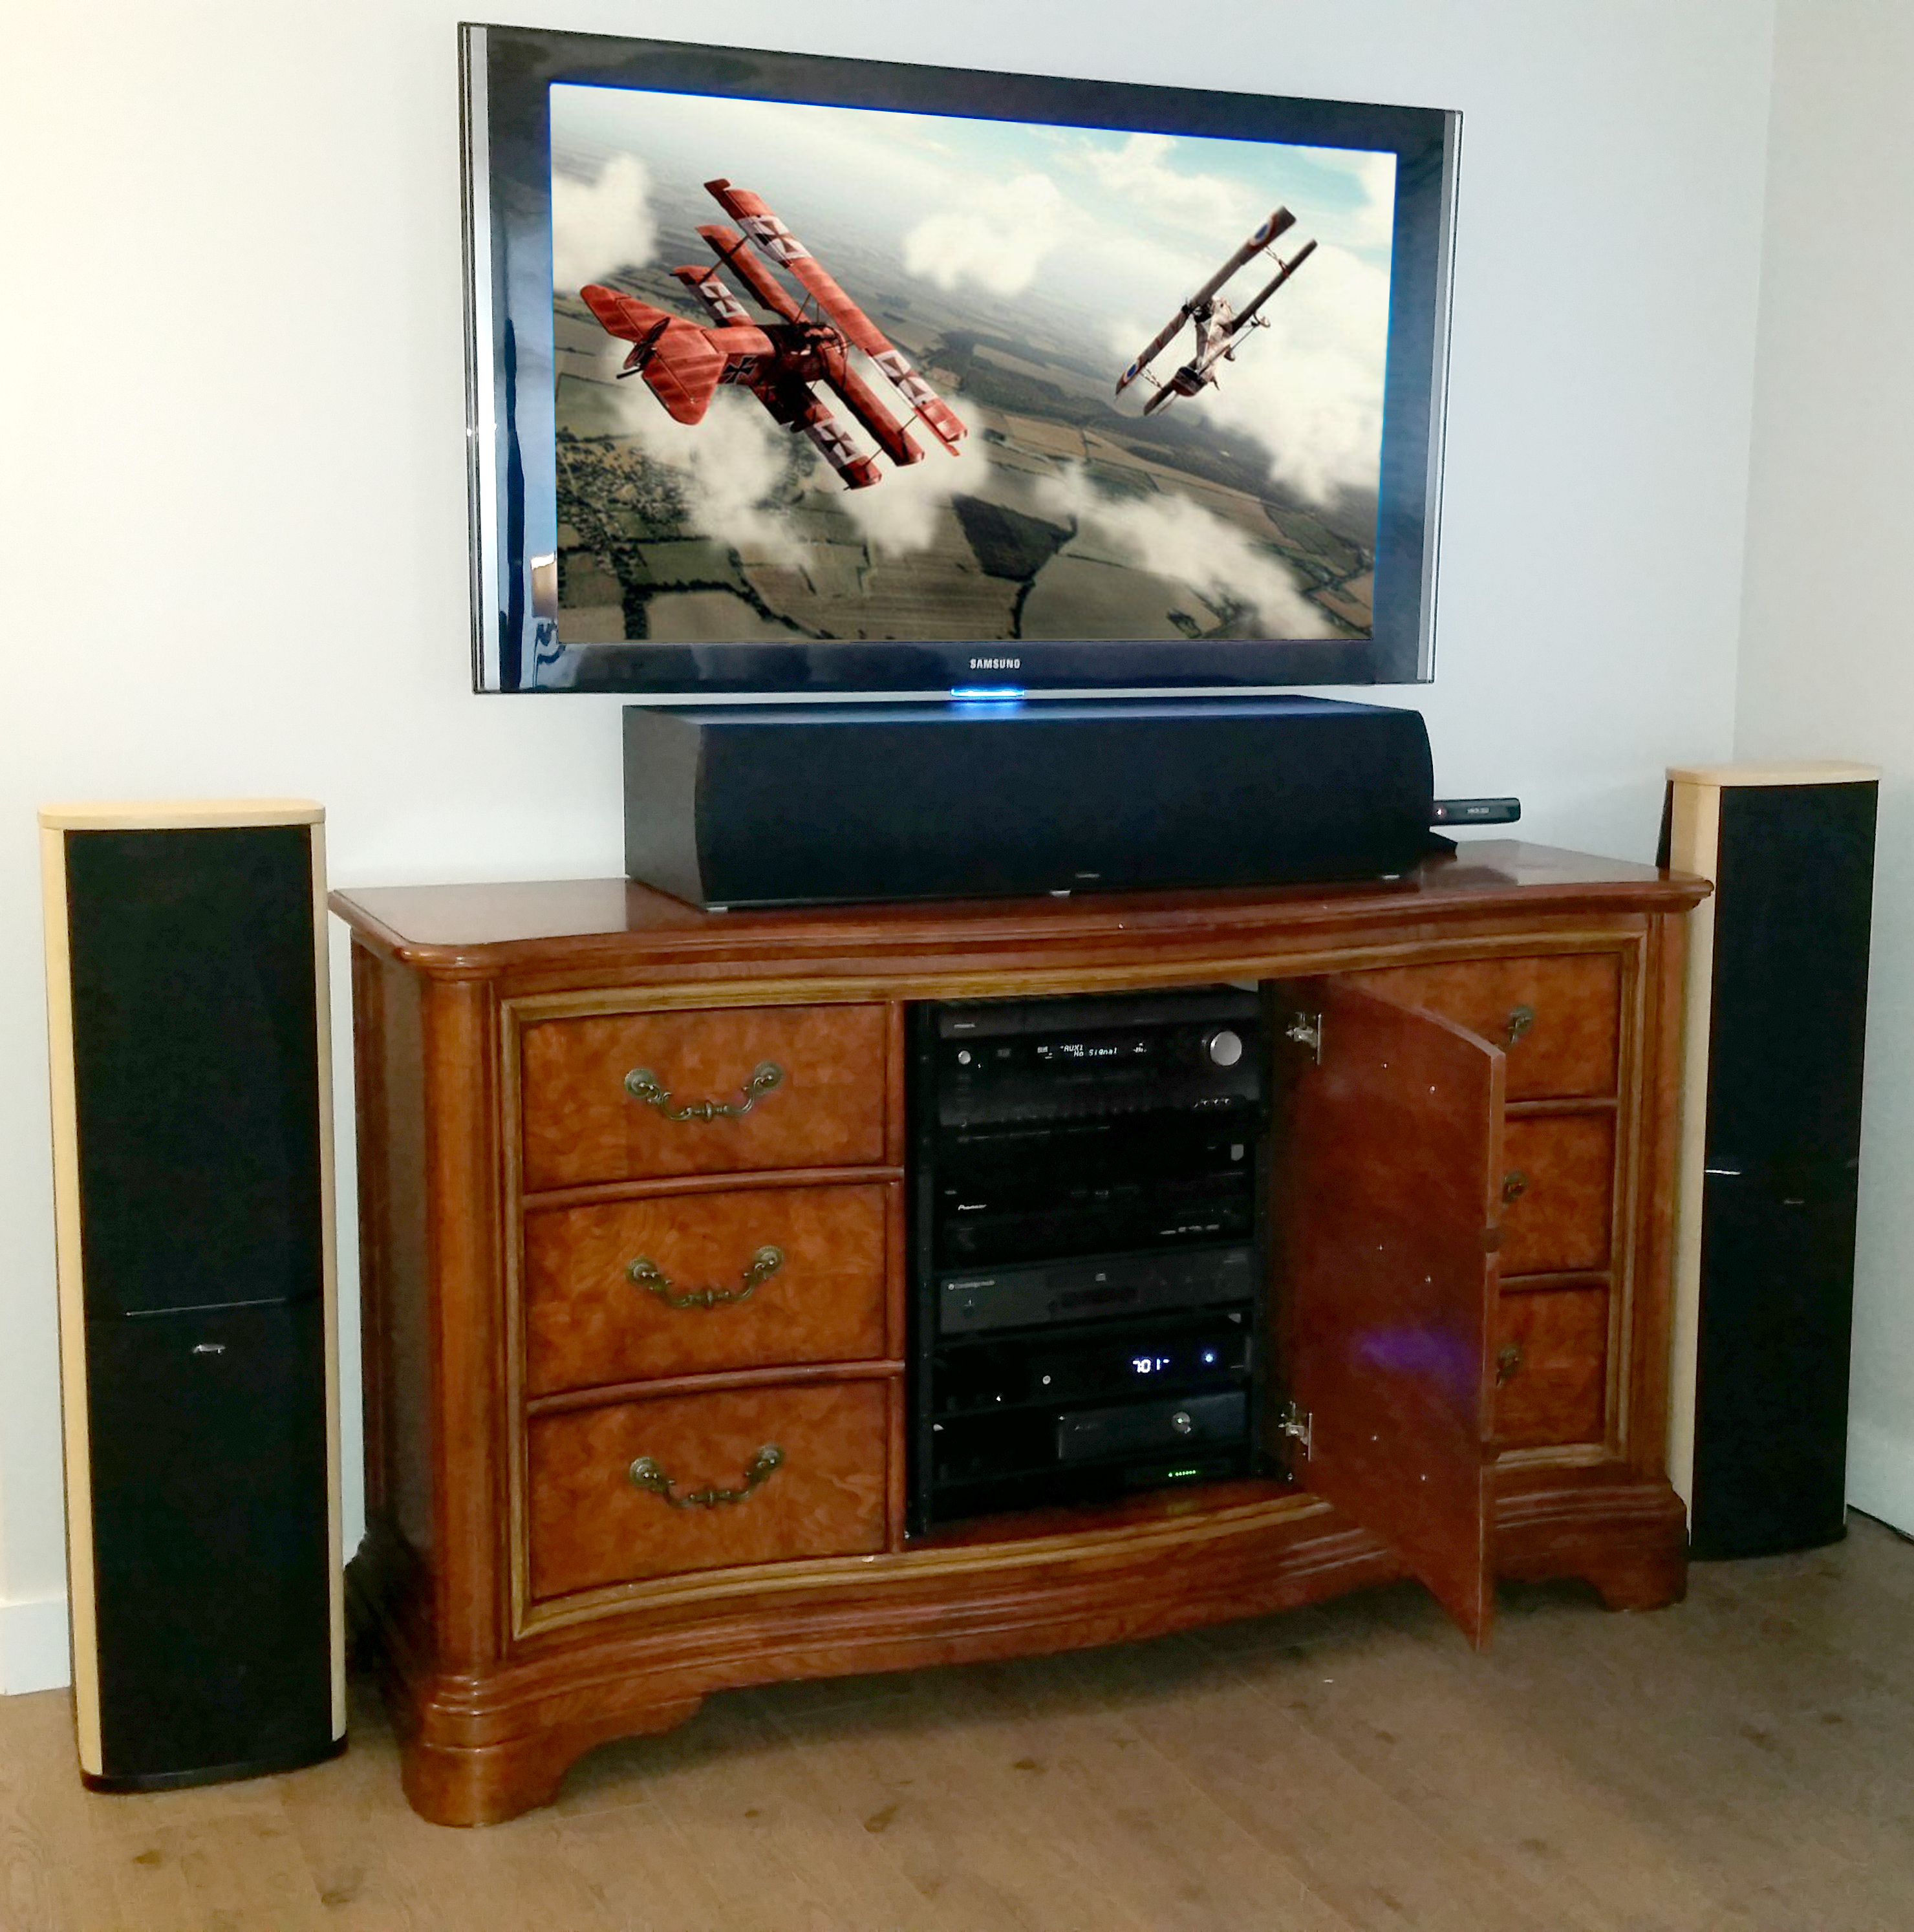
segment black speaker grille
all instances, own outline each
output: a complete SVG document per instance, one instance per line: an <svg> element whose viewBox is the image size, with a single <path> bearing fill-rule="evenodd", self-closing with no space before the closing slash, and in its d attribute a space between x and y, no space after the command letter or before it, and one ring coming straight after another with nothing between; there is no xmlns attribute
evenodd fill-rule
<svg viewBox="0 0 1914 1932"><path fill-rule="evenodd" d="M88 1318L316 1296L322 1286L311 830L302 826L68 832L66 842L84 1275Z"/></svg>
<svg viewBox="0 0 1914 1932"><path fill-rule="evenodd" d="M109 1779L147 1779L322 1754L332 1735L323 1304L308 1302L88 1323L87 1334L103 1767Z"/></svg>
<svg viewBox="0 0 1914 1932"><path fill-rule="evenodd" d="M1721 794L1708 1142L1710 1167L1852 1162L1858 1156L1872 892L1876 786L1871 783L1727 788Z"/></svg>
<svg viewBox="0 0 1914 1932"><path fill-rule="evenodd" d="M1744 1556L1813 1546L1840 1534L1844 1518L1850 1343L1876 788L1873 783L1727 788L1721 795L1715 920L1691 1550L1700 1557Z"/></svg>

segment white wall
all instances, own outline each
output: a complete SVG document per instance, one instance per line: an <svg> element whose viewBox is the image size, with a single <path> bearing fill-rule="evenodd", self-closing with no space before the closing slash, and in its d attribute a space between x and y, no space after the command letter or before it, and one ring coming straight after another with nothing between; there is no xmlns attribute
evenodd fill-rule
<svg viewBox="0 0 1914 1932"><path fill-rule="evenodd" d="M0 503L10 619L0 706L0 1680L17 1689L57 1678L62 1560L45 1067L32 808L55 796L306 793L328 804L333 876L342 882L616 872L620 863L616 700L469 696L454 38L452 0L338 0L321 5L70 0L14 11L0 87L1 242L10 292L0 312L0 377L8 394ZM1521 794L1531 836L1640 858L1652 851L1664 764L1730 751L1769 66L1770 0L1268 0L1215 15L1198 34L1155 0L974 0L962 8L851 0L796 14L785 0L733 0L717 30L742 44L1457 107L1467 115L1456 275L1438 681L1424 694L1444 790ZM699 20L653 0L547 0L542 25L693 35Z"/></svg>
<svg viewBox="0 0 1914 1932"><path fill-rule="evenodd" d="M1857 1262L1849 1496L1856 1505L1914 1532L1914 597L1907 564L1914 520L1914 377L1907 319L1914 311L1914 260L1907 247L1907 205L1914 190L1914 10L1864 0L1783 0L1778 11L1765 266L1762 286L1736 754L1749 758L1842 755L1882 766Z"/></svg>

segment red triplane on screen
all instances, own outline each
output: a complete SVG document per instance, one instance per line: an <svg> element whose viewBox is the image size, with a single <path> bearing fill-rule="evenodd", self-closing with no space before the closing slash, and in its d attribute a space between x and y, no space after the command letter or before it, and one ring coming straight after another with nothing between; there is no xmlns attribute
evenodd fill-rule
<svg viewBox="0 0 1914 1932"><path fill-rule="evenodd" d="M952 454L967 429L961 419L758 195L716 178L704 185L745 232L722 225L701 226L698 232L776 322L755 323L712 266L680 266L672 271L715 317L715 327L694 322L598 284L586 285L580 294L608 333L634 344L619 374L639 374L675 421L698 424L721 383L746 388L779 423L807 434L851 489L874 484L884 475L874 456L863 453L811 386L820 382L833 393L897 466L919 462L924 452L849 362L854 346L871 359L910 405L910 419L922 424ZM747 239L809 292L802 307L748 250Z"/></svg>
<svg viewBox="0 0 1914 1932"><path fill-rule="evenodd" d="M1270 244L1294 224L1294 218L1286 207L1280 207L1179 309L1176 315L1117 380L1116 391L1119 394L1141 374L1157 392L1144 406L1146 416L1166 406L1177 396L1196 397L1204 386L1217 383L1217 364L1234 358L1236 339L1251 328L1269 326L1258 311L1315 250L1312 238L1286 262ZM1278 271L1239 315L1218 291L1252 256L1264 251L1278 264ZM1196 336L1196 353L1165 383L1145 367L1178 333L1186 321L1193 322Z"/></svg>

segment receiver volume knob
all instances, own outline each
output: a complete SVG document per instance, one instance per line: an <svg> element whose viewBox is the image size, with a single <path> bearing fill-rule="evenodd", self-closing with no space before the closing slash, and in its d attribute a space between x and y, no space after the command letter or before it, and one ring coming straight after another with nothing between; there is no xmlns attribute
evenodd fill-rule
<svg viewBox="0 0 1914 1932"><path fill-rule="evenodd" d="M1213 1064L1224 1068L1233 1066L1240 1060L1244 1048L1242 1037L1233 1030L1223 1028L1208 1034L1204 1042L1206 1054Z"/></svg>

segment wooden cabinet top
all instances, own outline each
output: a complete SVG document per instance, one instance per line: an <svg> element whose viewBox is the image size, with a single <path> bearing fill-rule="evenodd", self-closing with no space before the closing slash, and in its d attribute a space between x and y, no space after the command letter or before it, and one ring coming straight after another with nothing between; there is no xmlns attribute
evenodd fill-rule
<svg viewBox="0 0 1914 1932"><path fill-rule="evenodd" d="M1288 941L1374 930L1428 931L1557 915L1676 913L1693 906L1711 890L1705 880L1652 868L1514 841L1469 842L1454 854L1435 854L1401 878L1276 887L854 904L706 912L626 879L387 886L334 891L330 907L365 941L416 970L439 978L490 977L508 973L597 972L893 956L1118 947L1126 952L1205 943L1252 948L1260 935Z"/></svg>

